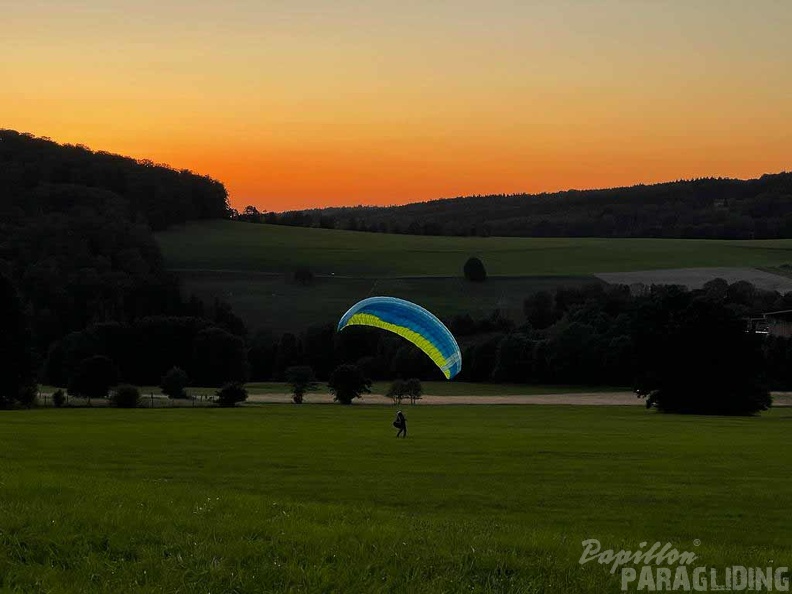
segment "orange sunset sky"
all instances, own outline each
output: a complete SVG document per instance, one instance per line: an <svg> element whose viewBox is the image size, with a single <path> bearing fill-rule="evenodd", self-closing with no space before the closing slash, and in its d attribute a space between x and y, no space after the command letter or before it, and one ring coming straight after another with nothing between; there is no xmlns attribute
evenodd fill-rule
<svg viewBox="0 0 792 594"><path fill-rule="evenodd" d="M252 204L266 210L349 204L391 204L459 195L601 187L703 176L748 177L792 168L792 1L524 1L395 2L363 1L167 0L27 0L3 3L0 43L0 126L164 163L213 176L227 184L234 207Z"/></svg>

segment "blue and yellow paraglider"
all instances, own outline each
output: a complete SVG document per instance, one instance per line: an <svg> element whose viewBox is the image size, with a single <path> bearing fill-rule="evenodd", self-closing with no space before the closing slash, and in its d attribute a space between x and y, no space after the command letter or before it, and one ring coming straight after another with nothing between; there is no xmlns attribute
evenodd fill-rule
<svg viewBox="0 0 792 594"><path fill-rule="evenodd" d="M445 375L446 379L452 379L461 369L461 354L455 339L449 330L436 316L417 304L398 298L381 296L364 299L353 306L343 315L337 327L338 332L351 325L372 326L390 331L401 336L414 344L432 359Z"/></svg>

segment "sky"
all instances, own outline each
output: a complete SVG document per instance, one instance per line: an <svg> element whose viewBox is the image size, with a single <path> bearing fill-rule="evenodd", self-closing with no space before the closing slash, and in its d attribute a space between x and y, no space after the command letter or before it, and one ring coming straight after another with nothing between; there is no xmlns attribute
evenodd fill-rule
<svg viewBox="0 0 792 594"><path fill-rule="evenodd" d="M463 1L171 0L0 0L3 28L0 47L0 127L163 163L215 177L227 185L233 206L275 211L331 205L395 204L462 195L552 191L616 186L708 176L748 177L792 169L792 2L787 0Z"/></svg>

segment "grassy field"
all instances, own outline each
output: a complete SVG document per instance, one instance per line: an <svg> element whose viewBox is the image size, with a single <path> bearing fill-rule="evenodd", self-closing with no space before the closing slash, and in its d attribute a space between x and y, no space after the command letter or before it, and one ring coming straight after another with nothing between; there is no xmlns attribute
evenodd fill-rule
<svg viewBox="0 0 792 594"><path fill-rule="evenodd" d="M522 322L522 301L534 292L590 283L601 283L592 273L700 266L777 266L792 261L792 240L752 241L666 240L651 239L473 238L406 236L236 223L228 221L208 221L174 228L157 235L169 267L178 271L187 291L209 300L219 297L230 303L251 329L265 328L275 332L298 331L310 325L334 322L356 301L371 295L389 295L418 301L443 318L463 313L485 318L498 308L503 316ZM461 268L469 255L481 256L491 277L486 283L472 284L461 279ZM311 286L305 287L290 281L290 274L297 266L307 266L318 276Z"/></svg>
<svg viewBox="0 0 792 594"><path fill-rule="evenodd" d="M386 295L420 301L421 304L443 317L466 313L478 318L487 317L497 308L504 317L521 321L523 299L540 290L553 291L560 287L603 282L593 277L560 277L492 278L485 283L475 284L466 282L460 278L349 278L327 277L318 278L308 287L290 282L281 275L264 275L241 272L183 271L178 272L186 288L204 299L219 297L232 304L234 311L243 318L250 328L265 328L276 332L295 331L314 324L335 323L352 304L363 298L374 295Z"/></svg>
<svg viewBox="0 0 792 594"><path fill-rule="evenodd" d="M597 537L605 548L636 550L641 542L670 542L678 550L696 552L700 564L712 567L790 565L789 507L792 502L792 451L788 446L792 411L775 410L758 418L665 417L639 408L555 407L427 407L410 410L410 438L396 441L389 411L362 407L297 407L276 405L243 409L110 410L102 409L12 411L0 414L0 592L551 592L619 592L619 579L594 562L580 567L581 540Z"/></svg>
<svg viewBox="0 0 792 594"><path fill-rule="evenodd" d="M176 269L209 270L240 270L252 272L289 272L303 264L319 274L382 278L398 276L461 276L462 266L469 256L476 255L482 258L490 275L542 276L578 276L598 273L663 268L679 268L713 266L777 266L792 261L792 240L737 241L713 240L617 239L585 238L465 238L395 235L237 223L229 221L210 221L188 224L157 234L169 266Z"/></svg>

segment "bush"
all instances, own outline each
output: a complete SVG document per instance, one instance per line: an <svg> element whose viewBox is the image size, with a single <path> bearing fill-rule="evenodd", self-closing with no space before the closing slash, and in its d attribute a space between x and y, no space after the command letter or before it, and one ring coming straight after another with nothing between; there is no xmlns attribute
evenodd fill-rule
<svg viewBox="0 0 792 594"><path fill-rule="evenodd" d="M232 382L225 385L215 393L217 397L216 402L223 407L234 407L237 403L245 401L247 399L248 395L247 391L242 384L236 382Z"/></svg>
<svg viewBox="0 0 792 594"><path fill-rule="evenodd" d="M118 370L115 365L109 358L97 355L87 358L80 362L74 374L70 379L67 394L87 398L90 404L91 398L106 398L110 388L118 382Z"/></svg>
<svg viewBox="0 0 792 594"><path fill-rule="evenodd" d="M466 262L463 269L464 275L467 280L473 282L483 282L487 279L487 274L484 266L481 260L476 257L471 257Z"/></svg>
<svg viewBox="0 0 792 594"><path fill-rule="evenodd" d="M163 393L172 399L184 399L188 398L185 388L188 382L188 377L185 371L178 367L173 366L161 379L160 387Z"/></svg>
<svg viewBox="0 0 792 594"><path fill-rule="evenodd" d="M65 392L61 389L57 389L52 395L52 400L54 407L59 408L63 407L66 401Z"/></svg>
<svg viewBox="0 0 792 594"><path fill-rule="evenodd" d="M334 395L334 400L346 405L350 404L354 398L359 398L362 393L370 393L370 389L371 381L365 377L357 366L346 364L336 368L331 375L328 385L331 391Z"/></svg>
<svg viewBox="0 0 792 594"><path fill-rule="evenodd" d="M311 285L314 279L314 274L309 268L305 267L299 267L294 271L293 276L294 281L299 284L305 286Z"/></svg>
<svg viewBox="0 0 792 594"><path fill-rule="evenodd" d="M313 370L310 366L292 366L287 368L285 372L286 382L291 385L293 396L293 402L296 404L302 404L304 396L307 391L316 391L318 387Z"/></svg>
<svg viewBox="0 0 792 594"><path fill-rule="evenodd" d="M111 405L120 408L137 408L140 404L140 392L138 388L134 386L126 384L122 384L115 388L111 396L110 401Z"/></svg>

